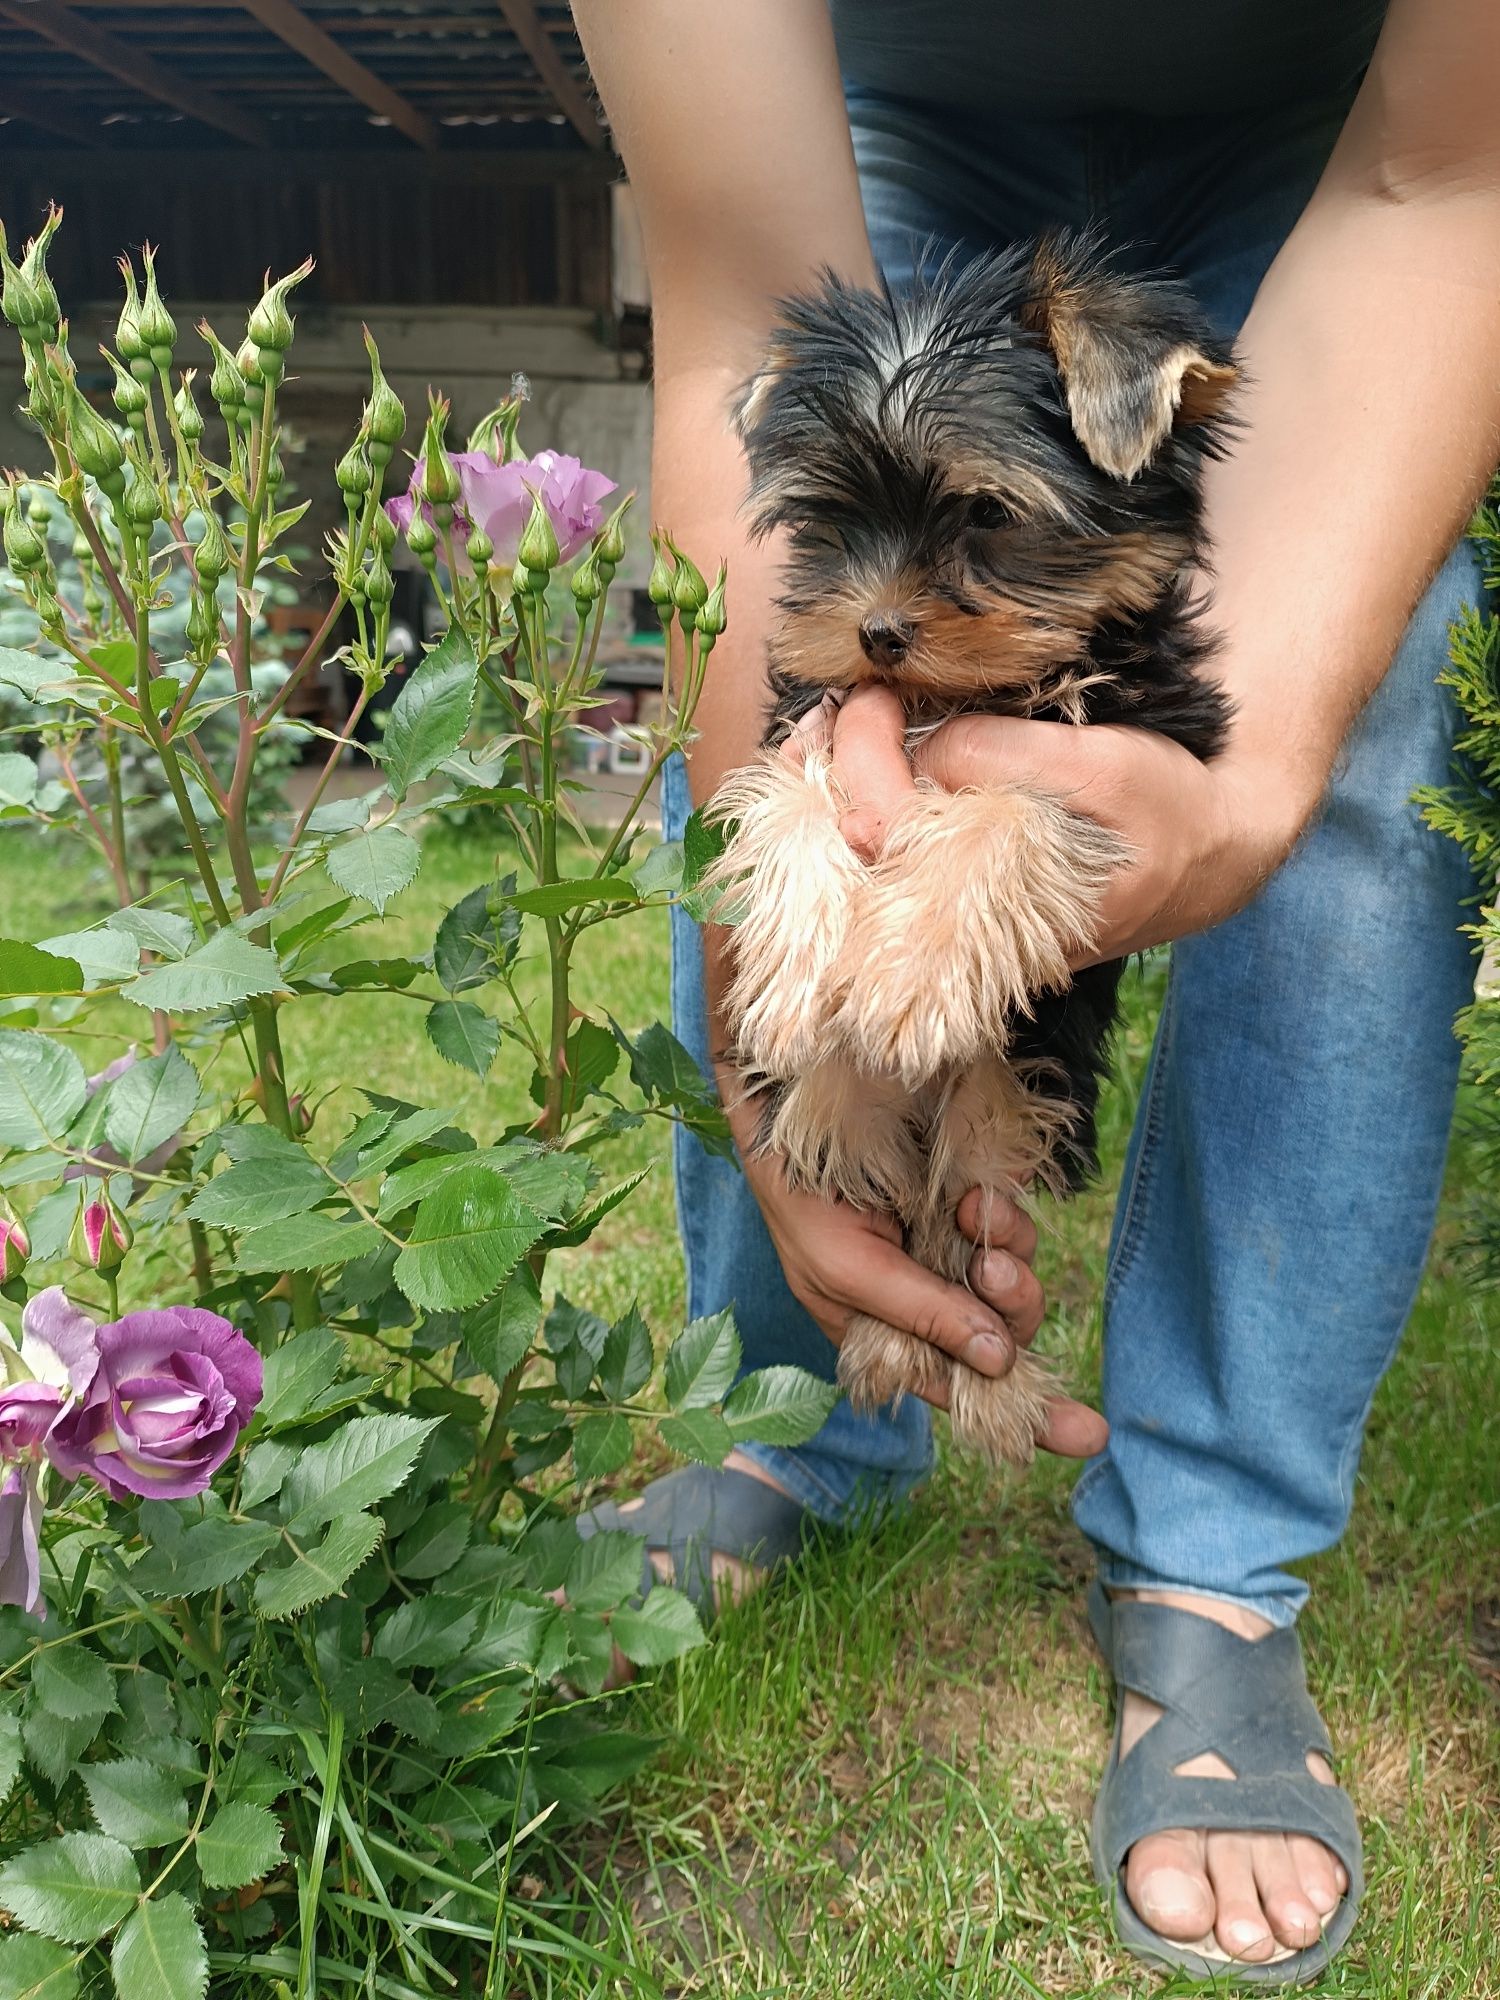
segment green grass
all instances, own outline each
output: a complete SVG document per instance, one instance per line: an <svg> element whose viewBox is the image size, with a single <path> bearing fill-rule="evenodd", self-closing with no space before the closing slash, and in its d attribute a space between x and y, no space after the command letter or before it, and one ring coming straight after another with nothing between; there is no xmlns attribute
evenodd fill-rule
<svg viewBox="0 0 1500 2000"><path fill-rule="evenodd" d="M629 1994L921 2000L1173 1993L1116 1948L1087 1864L1086 1816L1106 1745L1110 1695L1083 1621L1089 1555L1066 1514L1071 1469L1045 1460L1026 1478L1002 1478L947 1460L926 1493L884 1532L815 1556L793 1580L724 1619L709 1649L617 1701L620 1714L663 1740L660 1757L596 1827L522 1882L523 1894L638 1971L618 1980L560 1958L549 1976L519 1971L515 1990L582 2000ZM1340 1549L1305 1566L1314 1594L1303 1624L1314 1690L1329 1721L1365 1826L1369 1880L1363 1924L1337 1968L1309 1991L1389 2000L1498 1995L1495 1829L1500 1800L1500 1524L1492 1434L1500 1305L1467 1283L1445 1228L1401 1357L1376 1402L1351 1534ZM443 1094L511 1115L525 1099L523 1067L501 1055L501 1075L481 1087L442 1064L425 1042L418 1008L358 997L293 1009L292 1066L335 1100L321 1112L337 1130L358 1082ZM1079 1385L1097 1373L1097 1304L1114 1177L1148 1045L1154 989L1134 981L1119 1076L1106 1111L1107 1181L1062 1214L1039 1259L1055 1309L1043 1337ZM632 1163L658 1163L639 1194L554 1275L579 1300L611 1312L637 1294L660 1336L680 1322L682 1290L661 1127L633 1139ZM637 921L596 932L580 991L636 1026L666 1011L665 927ZM485 870L481 848L437 839L416 884L366 936L371 954L428 945L438 914ZM0 850L9 932L37 936L87 920L81 876L53 856L42 871L8 842Z"/></svg>

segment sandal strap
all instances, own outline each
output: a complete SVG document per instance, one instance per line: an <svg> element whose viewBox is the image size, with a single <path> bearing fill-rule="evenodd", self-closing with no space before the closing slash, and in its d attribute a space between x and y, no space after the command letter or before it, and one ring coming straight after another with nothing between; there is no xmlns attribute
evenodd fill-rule
<svg viewBox="0 0 1500 2000"><path fill-rule="evenodd" d="M651 1482L628 1513L612 1502L603 1502L576 1518L577 1531L583 1540L609 1529L644 1538L640 1594L643 1598L658 1580L649 1551L665 1551L672 1561L675 1587L690 1598L706 1624L716 1612L712 1565L716 1553L765 1569L778 1569L802 1551L812 1518L801 1504L756 1477L733 1468L707 1468L695 1464Z"/></svg>
<svg viewBox="0 0 1500 2000"><path fill-rule="evenodd" d="M1360 1879L1361 1842L1352 1802L1340 1788L1319 1782L1306 1767L1307 1753L1331 1754L1330 1739L1308 1693L1300 1642L1294 1628L1280 1629L1259 1640L1247 1640L1192 1612L1131 1600L1110 1600L1097 1581L1090 1593L1090 1619L1117 1684L1153 1702L1164 1711L1123 1759L1113 1761L1098 1799L1096 1843L1112 1877L1138 1840L1170 1828L1190 1827L1221 1831L1265 1830L1307 1834L1328 1846L1345 1866L1352 1888ZM1236 1776L1231 1779L1182 1777L1176 1767L1206 1752L1220 1756Z"/></svg>

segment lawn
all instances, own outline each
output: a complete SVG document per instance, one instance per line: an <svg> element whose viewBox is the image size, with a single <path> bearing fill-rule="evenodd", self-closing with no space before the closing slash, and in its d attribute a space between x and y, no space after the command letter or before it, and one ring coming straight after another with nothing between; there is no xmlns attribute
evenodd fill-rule
<svg viewBox="0 0 1500 2000"><path fill-rule="evenodd" d="M620 1717L661 1740L660 1754L586 1838L554 1852L522 1890L639 1970L613 1983L562 1958L535 1992L582 2000L604 1995L849 1996L849 2000L1141 1995L1166 1989L1116 1949L1087 1862L1086 1814L1106 1746L1110 1693L1088 1640L1082 1605L1089 1557L1066 1512L1070 1470L1046 1461L1025 1477L1002 1479L949 1460L904 1517L879 1534L812 1560L795 1580L724 1619L710 1648L617 1699ZM1492 1446L1500 1304L1466 1284L1450 1224L1443 1230L1404 1352L1378 1400L1348 1544L1306 1566L1314 1594L1303 1624L1312 1675L1365 1823L1369 1880L1365 1919L1341 1966L1310 1991L1404 2000L1500 1993L1494 1851L1500 1790L1500 1515ZM357 1083L429 1085L459 1104L479 1089L498 1116L525 1102L517 1064L482 1085L443 1064L396 1002L356 996L292 1009L291 1066L334 1132L347 1122ZM1081 1385L1096 1375L1098 1297L1113 1181L1148 1045L1156 982L1132 980L1128 1026L1105 1118L1107 1183L1060 1215L1039 1260L1054 1308L1042 1337ZM663 1339L681 1322L682 1290L662 1127L650 1124L634 1140L656 1171L585 1249L557 1259L554 1278L581 1302L614 1313L635 1296ZM35 937L86 923L103 905L70 857L14 834L0 842L0 885L10 934ZM635 1026L666 1012L665 926L638 921L592 934L579 992ZM433 838L418 881L367 934L371 956L428 946L438 917L488 866L477 839Z"/></svg>

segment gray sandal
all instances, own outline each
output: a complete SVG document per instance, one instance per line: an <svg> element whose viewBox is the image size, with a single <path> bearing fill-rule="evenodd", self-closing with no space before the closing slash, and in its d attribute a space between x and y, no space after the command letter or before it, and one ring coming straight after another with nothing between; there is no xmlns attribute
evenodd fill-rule
<svg viewBox="0 0 1500 2000"><path fill-rule="evenodd" d="M718 1553L772 1572L785 1567L820 1529L814 1517L799 1503L754 1476L731 1468L710 1468L693 1465L651 1482L628 1513L612 1502L603 1502L576 1518L577 1531L584 1540L606 1529L645 1537L640 1591L643 1597L658 1580L648 1552L665 1551L672 1560L675 1586L690 1598L706 1625L716 1613L711 1560Z"/></svg>
<svg viewBox="0 0 1500 2000"><path fill-rule="evenodd" d="M1089 1593L1089 1615L1096 1639L1121 1691L1131 1689L1164 1711L1121 1762L1119 1721L1093 1815L1092 1852L1095 1877L1111 1902L1120 1943L1144 1960L1238 1986L1285 1987L1303 1984L1327 1969L1355 1927L1364 1886L1360 1835L1351 1800L1341 1789L1319 1782L1305 1766L1308 1752L1330 1756L1332 1744L1307 1692L1300 1642L1291 1627L1250 1642L1195 1614L1135 1600L1112 1601L1097 1580ZM1348 1889L1316 1944L1264 1964L1210 1955L1155 1932L1137 1915L1124 1891L1123 1866L1130 1848L1149 1834L1183 1827L1227 1831L1273 1830L1310 1835L1332 1850L1347 1872ZM1220 1755L1236 1775L1234 1781L1177 1776L1176 1766L1208 1751Z"/></svg>

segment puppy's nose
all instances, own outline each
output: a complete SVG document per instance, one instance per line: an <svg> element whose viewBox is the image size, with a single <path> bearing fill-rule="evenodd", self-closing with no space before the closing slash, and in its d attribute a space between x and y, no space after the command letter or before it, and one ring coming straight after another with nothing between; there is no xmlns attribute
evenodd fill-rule
<svg viewBox="0 0 1500 2000"><path fill-rule="evenodd" d="M891 613L877 612L868 615L861 623L859 634L862 650L874 666L884 669L897 667L908 652L914 636L914 629L910 622Z"/></svg>

